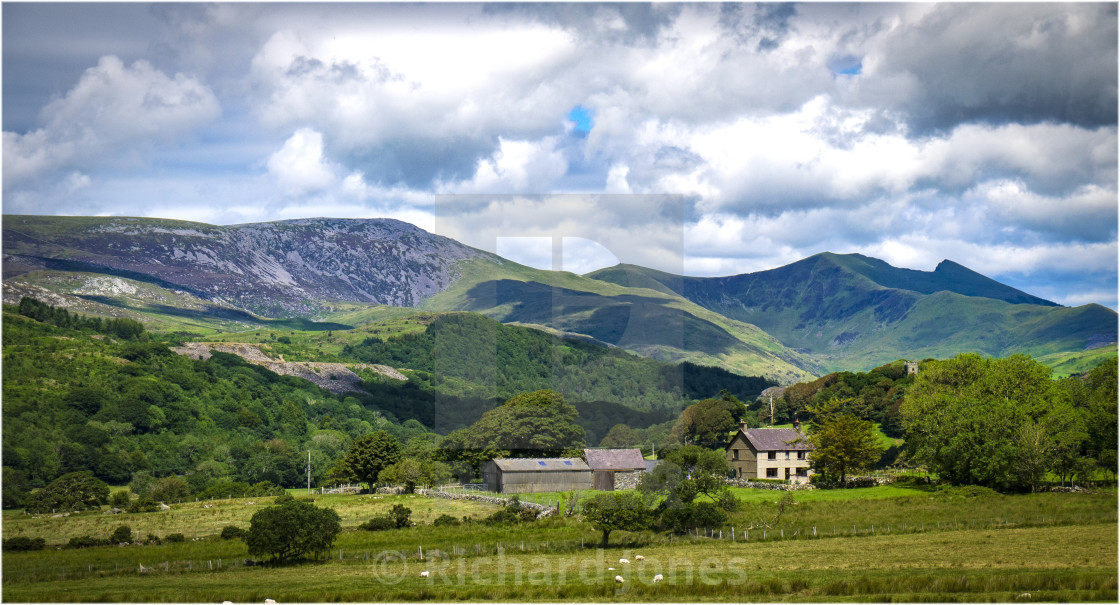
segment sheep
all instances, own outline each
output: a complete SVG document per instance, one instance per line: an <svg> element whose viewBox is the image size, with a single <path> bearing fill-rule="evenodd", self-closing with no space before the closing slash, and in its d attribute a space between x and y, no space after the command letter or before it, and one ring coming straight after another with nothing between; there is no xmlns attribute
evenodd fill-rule
<svg viewBox="0 0 1120 605"><path fill-rule="evenodd" d="M420 572L420 577L426 578L430 576L429 571L425 570Z"/></svg>
<svg viewBox="0 0 1120 605"><path fill-rule="evenodd" d="M644 561L645 559L646 558L642 555L637 555L634 557L636 561Z"/></svg>
<svg viewBox="0 0 1120 605"><path fill-rule="evenodd" d="M232 605L234 604L230 601L227 600L222 602L222 605Z"/></svg>
<svg viewBox="0 0 1120 605"><path fill-rule="evenodd" d="M1015 597L1017 598L1015 599L1031 599L1033 596L1029 593L1021 593Z"/></svg>
<svg viewBox="0 0 1120 605"><path fill-rule="evenodd" d="M663 580L664 579L662 574L656 574L653 578L653 582L659 582Z"/></svg>
<svg viewBox="0 0 1120 605"><path fill-rule="evenodd" d="M608 567L608 570L615 570L615 568L613 567Z"/></svg>
<svg viewBox="0 0 1120 605"><path fill-rule="evenodd" d="M628 564L631 562L627 559L625 558L620 558L619 561L620 564Z"/></svg>
<svg viewBox="0 0 1120 605"><path fill-rule="evenodd" d="M615 582L618 583L622 583L625 581L623 577L619 575L616 575L615 578Z"/></svg>
<svg viewBox="0 0 1120 605"><path fill-rule="evenodd" d="M266 597L265 602L265 604L268 605L275 605L276 603L276 601L272 599L267 599Z"/></svg>

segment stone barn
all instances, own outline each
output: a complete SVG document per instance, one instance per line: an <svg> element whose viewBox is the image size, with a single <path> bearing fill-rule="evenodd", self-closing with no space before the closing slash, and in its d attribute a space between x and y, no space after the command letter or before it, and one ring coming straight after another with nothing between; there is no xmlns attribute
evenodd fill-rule
<svg viewBox="0 0 1120 605"><path fill-rule="evenodd" d="M502 458L489 461L483 466L483 479L488 491L502 493L526 493L582 490L591 488L591 472L587 464L581 458Z"/></svg>
<svg viewBox="0 0 1120 605"><path fill-rule="evenodd" d="M592 472L592 488L596 490L611 491L618 489L633 489L637 487L641 474L646 471L647 466L639 448L630 449L584 449L585 458Z"/></svg>

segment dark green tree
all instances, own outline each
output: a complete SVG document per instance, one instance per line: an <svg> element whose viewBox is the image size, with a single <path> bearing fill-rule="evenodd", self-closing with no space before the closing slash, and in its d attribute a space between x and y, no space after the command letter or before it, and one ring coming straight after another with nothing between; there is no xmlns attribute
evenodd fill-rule
<svg viewBox="0 0 1120 605"><path fill-rule="evenodd" d="M678 443L685 445L695 445L711 449L722 448L728 443L731 434L738 426L737 421L743 417L747 409L738 399L726 392L722 392L719 398L706 399L690 406L684 410L669 435Z"/></svg>
<svg viewBox="0 0 1120 605"><path fill-rule="evenodd" d="M361 437L354 441L342 461L341 466L354 480L366 483L371 490L378 479L379 474L385 469L398 462L401 456L401 446L398 440L387 432L380 430Z"/></svg>
<svg viewBox="0 0 1120 605"><path fill-rule="evenodd" d="M27 498L26 505L27 512L42 513L57 511L70 511L96 508L108 502L110 488L104 482L96 478L87 470L63 475Z"/></svg>
<svg viewBox="0 0 1120 605"><path fill-rule="evenodd" d="M629 531L638 531L648 528L651 520L651 512L646 508L642 498L633 492L614 492L598 494L583 504L583 518L596 530L602 532L602 538L601 547L607 548L611 532L616 530Z"/></svg>
<svg viewBox="0 0 1120 605"><path fill-rule="evenodd" d="M722 450L713 451L694 445L674 450L650 473L642 475L639 485L639 489L647 499L652 500L659 496L665 496L672 507L690 503L700 494L704 494L716 501L728 490L725 480L729 472L728 463Z"/></svg>
<svg viewBox="0 0 1120 605"><path fill-rule="evenodd" d="M244 538L250 555L271 557L275 561L281 562L311 554L323 553L329 549L341 531L339 515L332 509L317 507L308 502L297 500L287 495L277 497L274 505L263 509L254 514L250 520L250 526Z"/></svg>

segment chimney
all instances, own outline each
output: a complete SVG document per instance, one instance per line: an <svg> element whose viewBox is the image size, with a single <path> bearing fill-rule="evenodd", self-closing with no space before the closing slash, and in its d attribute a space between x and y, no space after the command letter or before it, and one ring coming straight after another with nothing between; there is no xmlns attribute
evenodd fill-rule
<svg viewBox="0 0 1120 605"><path fill-rule="evenodd" d="M741 419L739 422L740 431L745 432L746 428L746 424L745 419Z"/></svg>
<svg viewBox="0 0 1120 605"><path fill-rule="evenodd" d="M800 432L801 428L801 424L799 420L800 419L795 418L793 422L793 427L796 431Z"/></svg>

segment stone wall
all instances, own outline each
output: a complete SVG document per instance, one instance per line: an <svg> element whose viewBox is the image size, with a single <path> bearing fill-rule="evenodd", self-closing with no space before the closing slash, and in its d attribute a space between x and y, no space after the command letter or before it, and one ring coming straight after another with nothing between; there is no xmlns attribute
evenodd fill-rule
<svg viewBox="0 0 1120 605"><path fill-rule="evenodd" d="M465 493L455 493L443 492L435 490L418 488L415 493L422 496L457 500L466 500L502 506L507 506L512 499L481 494ZM521 501L520 504L523 508L533 509L538 511L537 519L550 516L557 513L557 508L544 505L532 502Z"/></svg>
<svg viewBox="0 0 1120 605"><path fill-rule="evenodd" d="M726 479L727 484L734 487L742 487L758 489L792 491L808 490L817 489L811 484L805 483L792 485L781 483L758 482L747 479Z"/></svg>
<svg viewBox="0 0 1120 605"><path fill-rule="evenodd" d="M644 471L617 471L614 475L614 490L637 489L641 476Z"/></svg>

